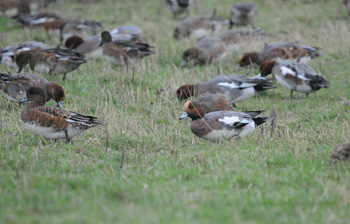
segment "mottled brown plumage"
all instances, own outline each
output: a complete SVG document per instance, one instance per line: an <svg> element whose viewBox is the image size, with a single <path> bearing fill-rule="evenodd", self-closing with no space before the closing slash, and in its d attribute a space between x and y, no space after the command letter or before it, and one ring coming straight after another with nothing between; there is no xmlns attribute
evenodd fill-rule
<svg viewBox="0 0 350 224"><path fill-rule="evenodd" d="M338 146L337 146L335 150L331 152L329 160L332 164L333 163L341 162L349 160L350 156L350 142L349 142L342 144Z"/></svg>

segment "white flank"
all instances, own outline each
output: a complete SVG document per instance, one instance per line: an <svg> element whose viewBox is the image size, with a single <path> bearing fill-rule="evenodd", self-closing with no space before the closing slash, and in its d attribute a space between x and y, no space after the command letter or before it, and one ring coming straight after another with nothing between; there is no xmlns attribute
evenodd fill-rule
<svg viewBox="0 0 350 224"><path fill-rule="evenodd" d="M45 64L37 64L34 68L35 71L42 73L49 73L50 71L50 67Z"/></svg>
<svg viewBox="0 0 350 224"><path fill-rule="evenodd" d="M213 31L209 30L203 28L199 28L201 29L197 29L191 32L190 38L192 38L199 39L199 38L207 36L211 34L212 32Z"/></svg>
<svg viewBox="0 0 350 224"><path fill-rule="evenodd" d="M43 136L41 137L52 139L64 139L67 137L66 136L63 130L57 130L52 127L42 127L35 124L28 123L24 123L24 125L28 130L36 135ZM68 127L68 134L69 138L73 138L75 136L79 134L84 131L78 128L74 128Z"/></svg>
<svg viewBox="0 0 350 224"><path fill-rule="evenodd" d="M240 95L237 97L233 99L233 103L241 101L244 101L253 97L254 95L255 97L256 92L254 88L252 87L248 88L247 88L240 90Z"/></svg>

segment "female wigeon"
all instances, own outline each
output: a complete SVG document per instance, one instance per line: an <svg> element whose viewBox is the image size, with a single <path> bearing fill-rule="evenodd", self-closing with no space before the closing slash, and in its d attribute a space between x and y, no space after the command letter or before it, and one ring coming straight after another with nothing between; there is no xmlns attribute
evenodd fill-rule
<svg viewBox="0 0 350 224"><path fill-rule="evenodd" d="M74 36L78 36L84 39L85 40L90 38L100 33L103 29L103 27L101 23L95 21L89 20L83 20L85 21L78 20L74 20L72 21L68 21L61 25L60 28L60 33L61 41L67 40L70 37Z"/></svg>
<svg viewBox="0 0 350 224"><path fill-rule="evenodd" d="M258 14L258 13L257 9L255 5L251 3L238 3L234 4L230 12L229 18L230 24L229 29L231 29L233 25L243 26L248 25L253 26L253 23L256 18Z"/></svg>
<svg viewBox="0 0 350 224"><path fill-rule="evenodd" d="M181 67L185 66L188 62L193 61L197 61L201 63L202 64L208 64L214 61L218 61L223 59L226 55L226 47L225 43L221 38L217 37L205 37L203 38L198 40L198 41L195 47L192 47L185 50L182 55L183 61L181 62L180 67Z"/></svg>
<svg viewBox="0 0 350 224"><path fill-rule="evenodd" d="M176 19L178 13L179 14L187 11L188 12L190 8L191 8L193 4L193 0L165 0L167 5L168 5L169 9L172 11L174 19Z"/></svg>
<svg viewBox="0 0 350 224"><path fill-rule="evenodd" d="M342 162L348 160L349 160L350 156L350 142L346 142L348 143L344 143L338 146L337 146L335 150L331 152L329 160L331 163Z"/></svg>
<svg viewBox="0 0 350 224"><path fill-rule="evenodd" d="M303 63L294 62L278 63L274 61L269 61L260 66L260 73L263 77L269 74L273 74L278 83L279 83L283 86L291 91L290 96L292 99L293 91L299 92L306 93L306 99L309 93L314 92L322 88L328 88L329 82L322 77L317 73L310 67Z"/></svg>
<svg viewBox="0 0 350 224"><path fill-rule="evenodd" d="M23 42L8 46L4 48L0 49L0 64L1 64L5 66L17 67L15 60L16 55L24 51L36 49L38 50L51 48L50 46L41 42L31 41L25 41Z"/></svg>
<svg viewBox="0 0 350 224"><path fill-rule="evenodd" d="M350 16L350 0L343 0L343 4L347 12L349 18Z"/></svg>
<svg viewBox="0 0 350 224"><path fill-rule="evenodd" d="M23 67L29 64L31 70L36 71L42 73L47 73L50 75L58 75L63 74L63 80L65 80L66 74L78 68L81 64L86 63L83 55L79 53L74 52L70 49L65 49L57 47L58 48L53 48L42 50L31 50L22 52L17 55L15 60L19 68L19 73Z"/></svg>
<svg viewBox="0 0 350 224"><path fill-rule="evenodd" d="M244 137L250 133L255 130L256 126L258 126L264 123L268 120L272 119L272 117L260 117L259 115L262 111L250 112L219 111L204 114L203 110L199 105L195 105L189 101L184 104L184 112L180 118L180 120L188 116L192 119L190 126L191 131L198 137L213 141L218 141L226 139L236 139Z"/></svg>
<svg viewBox="0 0 350 224"><path fill-rule="evenodd" d="M252 29L250 30L229 30L222 32L219 36L225 43L228 49L231 50L238 50L239 48L242 44L246 44L255 40L263 39L262 38L264 34L263 30L257 29Z"/></svg>
<svg viewBox="0 0 350 224"><path fill-rule="evenodd" d="M227 20L220 18L216 17L215 14L215 10L212 17L189 17L183 20L181 24L174 29L174 38L177 40L188 37L190 38L194 38L198 39L204 37L209 36L216 32L220 29L223 24L227 24Z"/></svg>
<svg viewBox="0 0 350 224"><path fill-rule="evenodd" d="M233 103L246 100L256 95L256 93L262 91L276 87L271 84L269 80L262 77L251 77L236 75L220 75L204 83L193 85L195 84L190 84L184 85L177 89L176 94L177 99L181 100L194 96L196 97L202 94L207 92L217 94L222 94L230 104Z"/></svg>
<svg viewBox="0 0 350 224"><path fill-rule="evenodd" d="M193 105L197 108L201 108L201 109L205 115L206 114L210 112L219 111L224 111L229 110L229 106L228 102L224 96L220 94L206 93L204 93L200 95L194 100L190 101L192 105Z"/></svg>
<svg viewBox="0 0 350 224"><path fill-rule="evenodd" d="M51 139L66 139L67 142L70 142L71 138L81 133L89 128L103 124L95 117L82 115L77 113L65 110L60 108L54 107L45 106L46 99L44 91L40 88L36 87L32 87L27 90L27 99L20 102L30 101L30 104L26 105L22 110L21 117L22 121L27 129L36 135Z"/></svg>
<svg viewBox="0 0 350 224"><path fill-rule="evenodd" d="M66 94L62 86L54 82L49 82L44 78L40 76L32 74L25 73L15 74L0 74L0 86L3 92L9 100L19 102L26 98L26 94L27 90L31 87L39 87L44 90L45 97L47 101L52 99L57 102L57 106L62 107L62 103L66 96Z"/></svg>
<svg viewBox="0 0 350 224"><path fill-rule="evenodd" d="M132 64L147 56L156 53L150 49L153 47L145 43L138 43L131 41L121 41L123 40L112 41L112 35L107 31L103 31L101 35L101 46L103 46L103 55L106 60L113 64L118 65L125 65Z"/></svg>
<svg viewBox="0 0 350 224"><path fill-rule="evenodd" d="M283 41L281 42L274 42L269 44L265 44L264 49L260 52L250 52L246 53L239 58L238 62L238 66L243 67L251 64L252 63L259 65L263 64L264 62L274 60L278 62L288 61L289 62L301 62L305 63L314 58L319 56L319 48L309 46L301 45L296 42Z"/></svg>

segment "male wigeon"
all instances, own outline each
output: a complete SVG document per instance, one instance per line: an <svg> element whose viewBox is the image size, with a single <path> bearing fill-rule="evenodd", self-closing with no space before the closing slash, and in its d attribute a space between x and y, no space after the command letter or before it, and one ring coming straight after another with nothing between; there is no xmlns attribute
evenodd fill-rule
<svg viewBox="0 0 350 224"><path fill-rule="evenodd" d="M343 0L343 4L347 12L349 18L350 16L350 0Z"/></svg>
<svg viewBox="0 0 350 224"><path fill-rule="evenodd" d="M103 29L103 27L101 23L95 21L89 20L83 20L85 21L77 20L73 20L71 21L67 21L60 26L60 33L61 41L67 40L70 37L74 36L78 36L84 39L85 40L90 38L100 33Z"/></svg>
<svg viewBox="0 0 350 224"><path fill-rule="evenodd" d="M187 11L188 12L190 8L191 8L193 4L193 0L165 0L167 5L168 5L169 9L172 11L174 19L176 19L178 13L179 14Z"/></svg>
<svg viewBox="0 0 350 224"><path fill-rule="evenodd" d="M301 45L296 42L283 41L281 42L274 42L269 44L265 44L264 49L260 52L250 52L246 53L239 58L238 62L238 66L242 66L241 67L249 65L252 63L259 65L267 61L275 60L278 62L288 61L299 62L305 63L314 58L319 56L319 48L309 46Z"/></svg>
<svg viewBox="0 0 350 224"><path fill-rule="evenodd" d="M5 66L17 67L15 61L15 56L21 52L29 50L38 49L46 49L51 48L50 46L41 42L31 41L26 41L5 47L1 49L0 50L0 64L1 64Z"/></svg>
<svg viewBox="0 0 350 224"><path fill-rule="evenodd" d="M230 104L237 102L246 100L256 95L256 93L262 91L276 87L271 84L270 80L260 77L252 77L236 75L221 75L212 79L207 82L194 85L195 84L190 84L184 85L177 89L176 94L177 99L181 100L194 96L196 97L204 93L222 94Z"/></svg>
<svg viewBox="0 0 350 224"><path fill-rule="evenodd" d="M203 38L198 40L196 46L194 47L189 48L184 51L182 55L183 60L179 67L181 67L185 66L188 62L193 61L197 61L201 63L202 64L208 64L214 61L219 61L223 59L226 55L226 47L225 43L221 38L217 37L205 37Z"/></svg>
<svg viewBox="0 0 350 224"><path fill-rule="evenodd" d="M58 75L63 74L63 80L65 80L66 74L78 68L82 64L87 62L84 58L84 55L74 52L70 49L65 49L57 47L58 48L53 48L42 50L31 50L22 52L17 55L15 59L17 64L19 68L19 73L23 67L29 64L29 66L32 71L36 71L42 73L47 73L50 75Z"/></svg>
<svg viewBox="0 0 350 224"><path fill-rule="evenodd" d="M350 142L346 142L348 143L344 143L338 146L337 146L335 150L331 152L329 160L332 163L341 162L345 162L343 161L349 160L350 156Z"/></svg>
<svg viewBox="0 0 350 224"><path fill-rule="evenodd" d="M329 83L309 66L303 63L293 62L278 63L274 61L268 61L260 66L260 73L263 77L269 74L273 74L278 83L279 83L283 86L291 91L290 96L292 98L293 91L299 92L306 93L306 99L309 93L314 92L322 88L328 88Z"/></svg>
<svg viewBox="0 0 350 224"><path fill-rule="evenodd" d="M251 3L238 3L234 4L230 12L229 19L230 22L229 29L231 29L233 25L242 26L248 25L253 26L253 23L256 18L258 14L258 13L257 9L255 5Z"/></svg>
<svg viewBox="0 0 350 224"><path fill-rule="evenodd" d="M51 12L42 12L38 13L19 16L17 19L17 24L18 24L24 27L28 27L33 28L40 27L44 28L49 38L50 38L49 31L53 30L54 32L55 30L59 31L60 27L65 23L65 19L59 15L55 13Z"/></svg>
<svg viewBox="0 0 350 224"><path fill-rule="evenodd" d="M66 98L66 94L62 86L54 82L50 82L44 78L40 76L32 74L25 73L13 74L0 74L0 86L2 90L8 99L12 101L19 102L26 98L26 91L31 87L39 87L44 90L46 100L48 101L52 99L57 102L57 106L62 107L62 101Z"/></svg>
<svg viewBox="0 0 350 224"><path fill-rule="evenodd" d="M236 139L244 137L250 133L255 130L256 127L264 123L268 120L272 119L272 117L260 117L259 115L262 111L250 112L220 111L212 112L205 114L203 110L199 105L195 105L189 101L184 104L184 112L180 118L180 120L188 116L192 119L190 126L191 131L198 137L203 138L207 140L214 141L218 141L228 139Z"/></svg>
<svg viewBox="0 0 350 224"><path fill-rule="evenodd" d="M27 99L22 100L21 102L29 101L31 103L27 105L22 109L21 117L22 121L27 129L36 135L51 139L66 139L67 142L70 142L71 138L81 133L89 128L103 124L95 117L82 115L80 114L55 107L45 106L46 99L44 91L40 88L36 87L32 87L27 90Z"/></svg>
<svg viewBox="0 0 350 224"><path fill-rule="evenodd" d="M153 47L145 43L138 43L131 41L121 41L123 40L112 41L112 35L107 31L103 31L101 35L101 46L103 46L103 55L106 60L113 64L118 65L127 65L132 64L138 61L144 57L148 56L155 53L155 52L150 49Z"/></svg>
<svg viewBox="0 0 350 224"><path fill-rule="evenodd" d="M220 18L216 17L215 14L215 10L212 17L189 17L183 20L179 26L175 27L174 32L174 38L178 40L182 38L186 38L186 37L199 39L200 38L212 35L213 34L219 30L223 26L221 25L227 24L227 20Z"/></svg>
<svg viewBox="0 0 350 224"><path fill-rule="evenodd" d="M262 39L264 34L263 30L258 29L244 30L238 30L234 29L236 30L229 30L222 32L219 36L225 43L228 49L231 50L238 50L239 48L242 44L246 44L253 41Z"/></svg>
<svg viewBox="0 0 350 224"><path fill-rule="evenodd" d="M206 93L204 93L200 95L194 100L190 101L192 105L201 109L205 115L206 114L210 112L219 111L224 111L229 110L229 106L228 102L224 96L220 94Z"/></svg>

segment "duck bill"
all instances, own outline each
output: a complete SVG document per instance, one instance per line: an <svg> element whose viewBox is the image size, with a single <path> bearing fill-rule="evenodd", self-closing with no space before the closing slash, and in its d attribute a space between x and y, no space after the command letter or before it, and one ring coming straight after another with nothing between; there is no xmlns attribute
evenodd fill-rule
<svg viewBox="0 0 350 224"><path fill-rule="evenodd" d="M187 61L185 60L183 60L180 65L180 67L184 67L187 63Z"/></svg>
<svg viewBox="0 0 350 224"><path fill-rule="evenodd" d="M63 108L63 102L62 101L58 101L57 104L58 107Z"/></svg>
<svg viewBox="0 0 350 224"><path fill-rule="evenodd" d="M188 114L185 112L184 112L179 119L180 120L184 119L184 118L188 117Z"/></svg>
<svg viewBox="0 0 350 224"><path fill-rule="evenodd" d="M103 44L103 42L101 41L98 46L101 47Z"/></svg>
<svg viewBox="0 0 350 224"><path fill-rule="evenodd" d="M17 73L20 73L22 71L23 67L19 66L18 69Z"/></svg>
<svg viewBox="0 0 350 224"><path fill-rule="evenodd" d="M28 98L25 98L20 101L17 103L21 104L28 101Z"/></svg>

